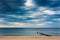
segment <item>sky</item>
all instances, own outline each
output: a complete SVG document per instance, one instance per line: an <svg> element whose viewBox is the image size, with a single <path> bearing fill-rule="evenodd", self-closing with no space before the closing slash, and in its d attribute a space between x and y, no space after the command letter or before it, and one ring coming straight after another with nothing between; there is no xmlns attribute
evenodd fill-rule
<svg viewBox="0 0 60 40"><path fill-rule="evenodd" d="M60 28L60 0L0 0L0 27L3 28Z"/></svg>

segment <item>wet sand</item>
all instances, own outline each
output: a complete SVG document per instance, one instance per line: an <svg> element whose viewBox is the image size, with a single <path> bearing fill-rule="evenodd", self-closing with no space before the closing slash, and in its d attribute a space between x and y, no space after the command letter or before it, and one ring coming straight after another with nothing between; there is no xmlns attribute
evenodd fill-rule
<svg viewBox="0 0 60 40"><path fill-rule="evenodd" d="M0 40L60 40L60 36L0 36Z"/></svg>

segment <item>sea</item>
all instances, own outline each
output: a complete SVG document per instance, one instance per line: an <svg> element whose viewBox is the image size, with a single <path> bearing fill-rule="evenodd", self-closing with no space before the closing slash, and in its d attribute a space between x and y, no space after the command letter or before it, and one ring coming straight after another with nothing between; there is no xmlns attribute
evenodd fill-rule
<svg viewBox="0 0 60 40"><path fill-rule="evenodd" d="M60 28L0 28L0 36L46 36L39 33L42 33L48 35L56 36L60 36Z"/></svg>

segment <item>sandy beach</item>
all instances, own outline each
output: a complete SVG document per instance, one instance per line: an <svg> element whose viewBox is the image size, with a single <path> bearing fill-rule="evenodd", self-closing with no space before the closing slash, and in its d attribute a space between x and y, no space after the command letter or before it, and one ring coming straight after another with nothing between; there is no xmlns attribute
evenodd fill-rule
<svg viewBox="0 0 60 40"><path fill-rule="evenodd" d="M60 36L0 36L0 40L60 40Z"/></svg>

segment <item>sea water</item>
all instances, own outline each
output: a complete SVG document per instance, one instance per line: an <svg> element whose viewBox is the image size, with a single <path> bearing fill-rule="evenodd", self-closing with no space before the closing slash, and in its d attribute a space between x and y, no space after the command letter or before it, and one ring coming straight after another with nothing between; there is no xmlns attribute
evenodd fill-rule
<svg viewBox="0 0 60 40"><path fill-rule="evenodd" d="M40 34L37 34L37 32L46 34L54 36L60 36L60 28L0 28L0 36L44 36Z"/></svg>

